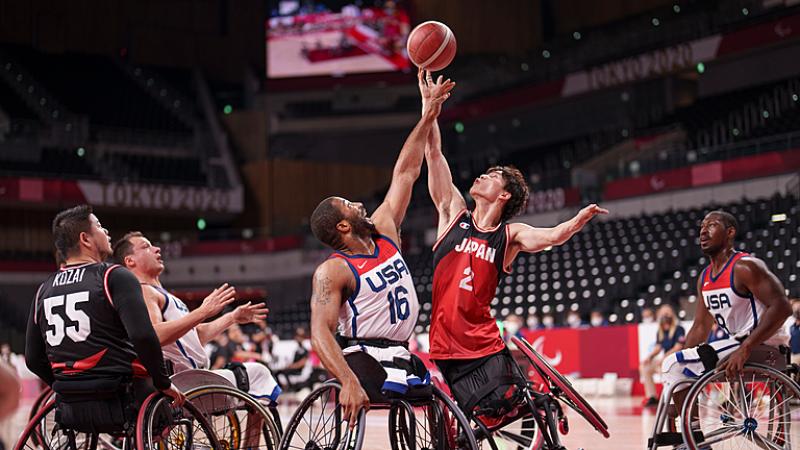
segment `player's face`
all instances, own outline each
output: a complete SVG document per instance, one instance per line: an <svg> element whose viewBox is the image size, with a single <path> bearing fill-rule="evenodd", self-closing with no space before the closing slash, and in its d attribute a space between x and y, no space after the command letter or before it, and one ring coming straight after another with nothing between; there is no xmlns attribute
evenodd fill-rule
<svg viewBox="0 0 800 450"><path fill-rule="evenodd" d="M342 203L340 207L346 220L350 223L353 228L353 232L358 235L363 236L371 234L376 231L375 226L371 218L367 216L367 211L363 204L359 202L351 202L345 199L342 199Z"/></svg>
<svg viewBox="0 0 800 450"><path fill-rule="evenodd" d="M708 214L701 223L700 232L700 246L703 253L707 255L712 255L717 253L725 247L728 231L723 223L716 214Z"/></svg>
<svg viewBox="0 0 800 450"><path fill-rule="evenodd" d="M89 218L90 220L90 228L88 234L90 239L96 248L100 256L103 260L112 255L111 239L106 229L102 227L97 217L92 213Z"/></svg>
<svg viewBox="0 0 800 450"><path fill-rule="evenodd" d="M161 252L160 248L151 244L147 238L141 237L134 237L130 239L133 247L132 259L135 263L135 268L146 273L160 273L164 268Z"/></svg>
<svg viewBox="0 0 800 450"><path fill-rule="evenodd" d="M508 192L505 189L505 181L500 171L494 171L487 174L483 174L474 180L472 187L470 189L470 193L473 198L482 198L490 202L494 202L503 195L509 196Z"/></svg>

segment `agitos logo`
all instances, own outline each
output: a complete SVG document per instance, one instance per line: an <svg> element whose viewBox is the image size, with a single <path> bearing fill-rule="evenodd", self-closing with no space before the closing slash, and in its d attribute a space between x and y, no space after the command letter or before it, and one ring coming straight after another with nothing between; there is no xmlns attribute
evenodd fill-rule
<svg viewBox="0 0 800 450"><path fill-rule="evenodd" d="M556 367L562 362L562 353L557 350L554 357L550 357L546 354L544 350L544 346L545 336L539 336L533 341L532 346L536 352L540 354L551 366Z"/></svg>

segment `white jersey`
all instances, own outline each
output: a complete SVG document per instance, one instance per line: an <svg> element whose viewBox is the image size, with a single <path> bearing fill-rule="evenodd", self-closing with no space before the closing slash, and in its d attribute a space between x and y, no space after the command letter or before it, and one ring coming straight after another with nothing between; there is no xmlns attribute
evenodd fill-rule
<svg viewBox="0 0 800 450"><path fill-rule="evenodd" d="M210 365L209 357L200 341L196 328L193 328L174 343L163 346L162 349L164 356L173 363L175 373L190 369L208 369ZM181 300L160 287L150 285L164 295L165 299L165 304L161 311L163 320L168 321L177 320L189 314L189 309Z"/></svg>
<svg viewBox="0 0 800 450"><path fill-rule="evenodd" d="M719 327L723 329L733 338L744 338L757 326L765 308L763 303L751 294L745 295L736 291L734 280L734 267L738 260L749 255L743 252L734 252L719 274L714 276L712 267L708 266L702 274L701 291L704 303ZM774 346L787 344L789 338L783 326L771 337L763 343Z"/></svg>
<svg viewBox="0 0 800 450"><path fill-rule="evenodd" d="M408 341L416 324L419 312L419 302L410 272L396 244L384 236L374 235L375 250L373 255L348 255L338 252L331 256L343 259L348 264L356 279L356 290L341 308L339 318L339 333L343 336L351 338L378 338L399 341Z"/></svg>

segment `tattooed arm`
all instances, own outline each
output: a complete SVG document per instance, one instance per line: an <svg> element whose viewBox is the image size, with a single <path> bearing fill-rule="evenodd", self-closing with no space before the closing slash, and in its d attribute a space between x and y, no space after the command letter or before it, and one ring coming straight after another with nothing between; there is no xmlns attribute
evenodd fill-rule
<svg viewBox="0 0 800 450"><path fill-rule="evenodd" d="M344 417L348 422L351 428L356 424L356 419L361 408L369 409L369 400L357 377L348 365L341 350L334 336L337 326L339 313L344 297L343 293L354 291L355 280L351 271L343 260L336 258L332 258L320 265L315 272L313 279L311 307L311 334L313 347L326 369L342 383L342 390L340 394L340 402L344 409Z"/></svg>

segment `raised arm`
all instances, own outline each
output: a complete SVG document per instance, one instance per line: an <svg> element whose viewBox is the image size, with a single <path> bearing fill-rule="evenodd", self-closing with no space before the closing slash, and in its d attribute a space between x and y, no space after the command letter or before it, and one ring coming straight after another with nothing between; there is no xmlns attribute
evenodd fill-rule
<svg viewBox="0 0 800 450"><path fill-rule="evenodd" d="M226 283L216 289L204 299L202 305L181 318L167 321L164 320L161 311L167 300L163 294L150 285L142 285L142 289L149 316L160 342L162 346L172 344L185 335L194 328L199 326L204 320L217 314L228 304L235 299L235 289Z"/></svg>
<svg viewBox="0 0 800 450"><path fill-rule="evenodd" d="M792 312L791 305L786 295L785 290L778 278L769 270L762 260L752 257L745 257L736 262L734 269L734 289L745 294L751 294L766 307L764 313L760 316L756 327L742 343L740 347L729 359L722 362L719 366L719 370L725 370L730 377L739 372L755 347L763 343L777 332L781 328Z"/></svg>
<svg viewBox="0 0 800 450"><path fill-rule="evenodd" d="M313 347L326 369L343 384L340 396L340 402L344 409L343 417L348 423L351 428L355 426L360 408L369 408L369 400L354 372L349 367L335 338L339 313L343 299L342 293L349 288L353 275L343 261L335 259L330 259L318 267L313 278L311 306L311 335Z"/></svg>
<svg viewBox="0 0 800 450"><path fill-rule="evenodd" d="M249 302L239 306L234 310L208 323L202 323L197 326L198 335L200 342L204 345L214 339L233 324L242 324L254 322L265 319L269 311L264 302L256 304Z"/></svg>
<svg viewBox="0 0 800 450"><path fill-rule="evenodd" d="M428 136L425 152L425 157L428 168L428 186L430 194L438 213L437 240L445 231L457 213L466 208L466 203L462 195L453 183L451 171L448 163L442 152L441 135L438 123L435 121Z"/></svg>
<svg viewBox="0 0 800 450"><path fill-rule="evenodd" d="M418 76L423 99L422 117L405 141L394 167L391 184L384 201L373 214L372 218L378 230L396 240L399 236L399 227L404 217L410 201L413 186L420 174L422 161L424 157L427 138L441 110L442 103L448 98L455 83L449 80L443 80L441 76L435 83L430 77L425 78L422 70L418 70Z"/></svg>
<svg viewBox="0 0 800 450"><path fill-rule="evenodd" d="M554 227L546 228L538 228L522 223L513 223L509 225L510 239L509 251L506 256L506 262L513 261L518 252L537 252L549 247L563 244L579 231L595 216L599 214L608 214L608 211L592 203L580 211L573 218Z"/></svg>

